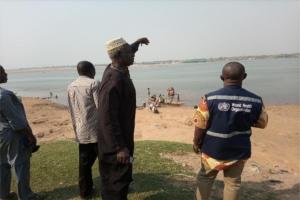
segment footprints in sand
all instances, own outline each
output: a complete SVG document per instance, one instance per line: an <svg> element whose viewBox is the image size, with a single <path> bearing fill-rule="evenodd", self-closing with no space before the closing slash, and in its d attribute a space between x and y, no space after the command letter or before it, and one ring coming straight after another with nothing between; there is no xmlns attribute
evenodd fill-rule
<svg viewBox="0 0 300 200"><path fill-rule="evenodd" d="M184 122L185 125L188 126L193 126L194 124L191 118L186 118Z"/></svg>
<svg viewBox="0 0 300 200"><path fill-rule="evenodd" d="M38 137L39 139L44 137L45 136L44 132L38 132L36 135L37 139Z"/></svg>
<svg viewBox="0 0 300 200"><path fill-rule="evenodd" d="M71 120L70 119L60 118L52 118L55 116L50 117L48 113L42 115L38 118L32 119L30 121L31 126L32 124L33 131L36 136L39 140L49 140L63 136L64 136L66 131L71 132L72 132ZM57 113L52 114L57 116Z"/></svg>
<svg viewBox="0 0 300 200"><path fill-rule="evenodd" d="M66 126L70 124L70 120L65 120L61 122L55 122L51 123L54 124L52 125L58 127L62 126Z"/></svg>
<svg viewBox="0 0 300 200"><path fill-rule="evenodd" d="M264 165L258 161L252 160L248 160L244 169L243 174L243 182L251 181L254 182L259 182L267 184L271 186L276 189L282 189L286 188L290 185L294 185L298 183L297 177L299 177L297 173L293 172L291 169L286 166L277 164L273 165ZM175 163L179 164L186 169L189 170L195 174L197 174L200 168L201 159L199 155L192 153L183 154L181 153L159 153L160 157L170 159L174 161ZM221 172L219 177L218 175L218 179L222 178L222 174Z"/></svg>
<svg viewBox="0 0 300 200"><path fill-rule="evenodd" d="M66 126L70 125L71 121L69 119L61 121L50 121L46 118L42 118L38 119L35 119L31 121L32 124L37 125L55 126L56 127Z"/></svg>
<svg viewBox="0 0 300 200"><path fill-rule="evenodd" d="M32 120L32 124L36 124L34 125L41 124L45 123L49 120L45 119L37 119L33 121Z"/></svg>

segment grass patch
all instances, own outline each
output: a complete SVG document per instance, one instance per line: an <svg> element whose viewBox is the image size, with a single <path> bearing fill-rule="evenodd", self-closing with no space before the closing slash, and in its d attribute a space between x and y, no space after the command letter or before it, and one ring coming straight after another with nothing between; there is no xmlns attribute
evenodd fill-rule
<svg viewBox="0 0 300 200"><path fill-rule="evenodd" d="M140 141L135 143L134 179L134 189L129 194L129 200L190 200L194 198L194 192L196 175L171 160L161 157L159 153L168 153L185 154L192 151L191 145L171 142L145 141ZM44 143L38 152L33 155L31 162L31 185L33 190L46 198L43 199L52 200L80 199L78 196L78 187L77 183L78 175L78 147L76 143L69 141L55 141L57 142ZM245 183L246 188L242 188L242 194L241 199L248 200L256 199L259 200L272 200L276 199L272 190L266 191L262 189L247 188L247 185L255 184L257 188L257 183ZM98 169L98 161L96 161L93 170L94 183L97 191L94 200L100 200L100 179ZM223 183L216 180L212 194L212 200L222 200Z"/></svg>
<svg viewBox="0 0 300 200"><path fill-rule="evenodd" d="M183 200L193 199L193 188L188 182L195 183L194 179L188 180L181 180L173 175L180 174L190 176L193 174L185 170L182 166L171 161L160 157L160 153L174 152L183 153L191 150L191 145L174 143L166 142L142 141L135 144L134 177L134 190L129 195L129 200L140 200L145 199L149 200L153 199L158 200L178 199ZM78 172L78 148L76 143L68 141L59 141L43 144L38 152L33 155L31 162L31 184L34 191L39 193L47 199L51 200L78 199L78 188L77 184ZM99 197L100 179L98 169L98 163L95 163L93 169L94 183L97 189L97 193L95 199L102 199Z"/></svg>

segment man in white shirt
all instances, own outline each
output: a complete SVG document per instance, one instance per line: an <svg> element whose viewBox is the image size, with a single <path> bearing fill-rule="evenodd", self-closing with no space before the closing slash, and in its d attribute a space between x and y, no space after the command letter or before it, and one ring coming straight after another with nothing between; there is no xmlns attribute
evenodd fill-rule
<svg viewBox="0 0 300 200"><path fill-rule="evenodd" d="M79 183L80 197L83 199L87 199L92 196L93 190L92 167L96 159L98 154L97 143L97 113L96 111L98 107L98 94L99 82L94 79L95 73L95 68L93 64L87 61L82 61L77 64L77 69L79 76L77 79L68 86L68 98L69 108L71 115L74 130L76 137L76 139L79 144Z"/></svg>

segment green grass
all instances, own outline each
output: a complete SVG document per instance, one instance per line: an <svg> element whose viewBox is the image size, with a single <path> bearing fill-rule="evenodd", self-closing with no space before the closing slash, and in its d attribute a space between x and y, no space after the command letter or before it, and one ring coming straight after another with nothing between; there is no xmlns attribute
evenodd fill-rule
<svg viewBox="0 0 300 200"><path fill-rule="evenodd" d="M195 180L196 175L170 160L161 157L159 153L171 153L184 154L191 151L191 145L169 142L140 141L135 143L134 178L134 188L129 194L129 200L192 200L194 196ZM78 199L78 188L77 184L78 172L78 148L76 143L69 141L57 141L49 143L43 143L39 151L33 154L31 161L31 185L33 190L43 196L48 200L53 200ZM276 199L271 190L266 192L264 189L255 190L251 189L241 189L243 190L241 199L250 200L254 199L265 200L272 200ZM95 162L93 169L94 182L97 192L94 199L101 199L99 193L100 187L100 179L98 169L98 161ZM221 200L222 194L223 182L216 181L212 195L212 200ZM245 183L247 185L254 183Z"/></svg>
<svg viewBox="0 0 300 200"><path fill-rule="evenodd" d="M136 143L135 149L134 172L134 190L129 195L129 200L140 200L145 199L149 200L153 199L158 200L178 199L183 200L193 199L193 192L194 188L189 186L185 181L178 180L173 174L184 174L189 176L193 174L187 171L180 165L176 164L170 160L161 158L158 153L167 152L176 152L181 153L191 151L191 145L165 142L142 141ZM68 141L60 141L58 142L44 143L38 152L33 154L31 165L31 181L32 189L48 199L54 200L55 199L78 199L78 188L77 184L78 172L78 149L76 143ZM97 193L95 199L102 199L99 197L100 179L98 169L98 161L95 162L93 170L94 183L97 189Z"/></svg>

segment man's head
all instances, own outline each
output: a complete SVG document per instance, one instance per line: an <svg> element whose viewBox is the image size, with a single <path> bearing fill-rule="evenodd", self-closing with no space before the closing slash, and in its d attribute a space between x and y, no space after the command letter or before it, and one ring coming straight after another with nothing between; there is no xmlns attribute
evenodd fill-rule
<svg viewBox="0 0 300 200"><path fill-rule="evenodd" d="M117 38L107 42L106 45L107 51L109 56L112 61L112 64L116 67L121 67L119 68L126 67L127 67L133 64L134 60L134 53L133 53L130 45L122 38Z"/></svg>
<svg viewBox="0 0 300 200"><path fill-rule="evenodd" d="M225 64L224 68L223 66L222 74L220 77L221 79L224 83L224 85L242 85L242 82L247 76L246 72L245 74L245 69L243 65L241 63L237 62L230 62L226 64Z"/></svg>
<svg viewBox="0 0 300 200"><path fill-rule="evenodd" d="M87 61L80 61L77 66L77 70L79 75L84 76L86 76L90 78L94 78L95 74L96 73L95 68L93 64Z"/></svg>
<svg viewBox="0 0 300 200"><path fill-rule="evenodd" d="M0 85L2 83L6 83L7 81L7 75L3 67L0 65Z"/></svg>

